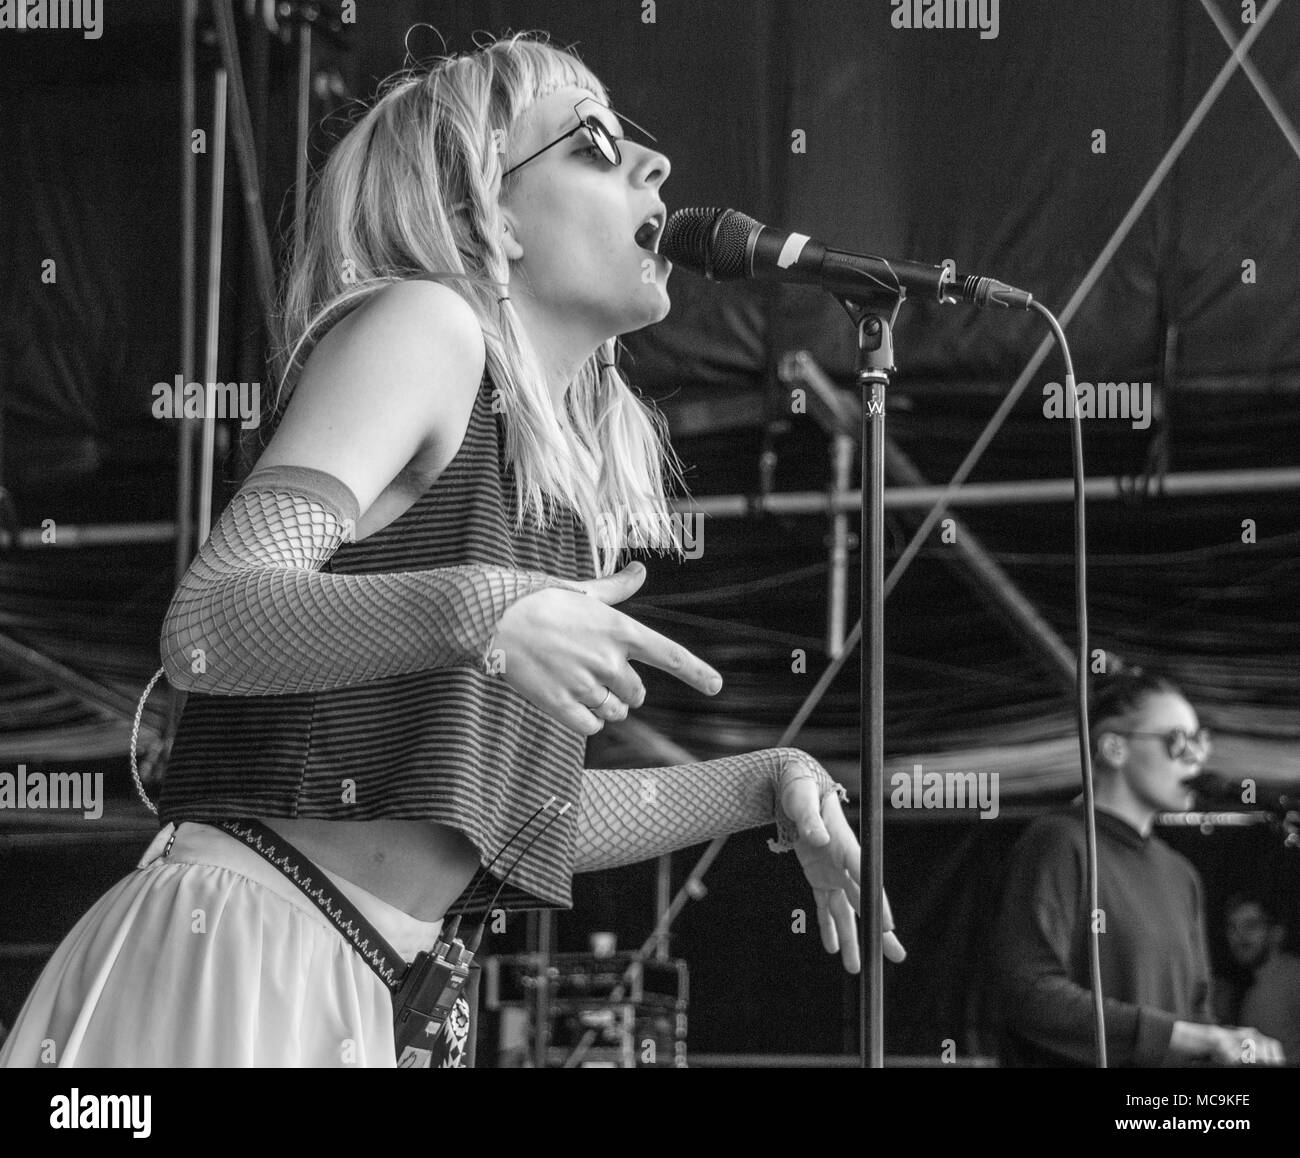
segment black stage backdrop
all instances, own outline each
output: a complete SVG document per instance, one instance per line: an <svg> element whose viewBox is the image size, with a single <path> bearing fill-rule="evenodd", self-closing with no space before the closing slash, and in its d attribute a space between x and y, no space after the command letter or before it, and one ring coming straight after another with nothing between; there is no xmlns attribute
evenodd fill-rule
<svg viewBox="0 0 1300 1158"><path fill-rule="evenodd" d="M315 61L320 92L364 98L403 60L408 28L432 24L453 52L472 48L475 32L544 29L572 45L609 85L616 106L657 135L674 172L663 190L669 208L724 204L846 247L992 274L1030 290L1059 314L1193 113L1232 51L1204 6L1182 0L1004 4L997 36L891 28L889 4L569 0L566 4L360 2L339 43L321 40ZM1092 642L1172 669L1222 740L1212 770L1280 781L1300 779L1295 491L1228 492L1192 499L1151 494L1164 473L1297 466L1300 302L1293 271L1300 252L1295 133L1291 141L1239 70L1230 79L1067 326L1080 381L1151 382L1157 415L1148 428L1120 420L1085 423L1087 472L1131 481L1132 498L1090 506ZM105 35L0 35L0 461L20 526L138 523L174 516L176 429L151 417L151 387L179 373L179 6L162 0L106 5ZM646 720L701 757L772 743L826 662L826 521L819 516L708 521L703 558L651 564L651 579L627 609L719 666L728 686L715 701L651 676ZM828 440L807 416L793 414L775 369L788 350L807 349L842 385L850 385L853 329L837 305L818 291L709 284L678 270L670 283L675 308L665 324L626 340L630 376L667 413L695 495L753 493L765 446L776 451L778 490L822 490L830 475ZM1004 804L1043 806L1073 794L1077 778L1068 702L995 614L958 579L937 528L891 597L887 621L887 753L892 764L998 771ZM853 990L787 932L798 893L786 867L770 865L757 837L741 839L714 872L713 893L685 916L675 948L691 957L699 979L693 1035L713 1049L838 1050ZM890 974L890 1052L932 1053L965 1023L997 863L1023 817L967 824L890 823L889 884L913 957ZM167 543L64 550L62 545L0 553L0 629L115 688L136 695L156 665L156 631L174 579ZM897 330L890 433L930 481L945 481L967 452L1041 341L1038 319L908 303ZM130 817L124 759L126 731L30 673L0 672L0 748L10 768L20 762L107 771ZM963 507L957 513L1071 646L1072 545L1068 506L1061 503ZM255 123L264 127L264 202L277 256L291 226L294 62L290 45L263 41L265 80L255 79L258 40L241 21ZM1063 478L1068 472L1068 424L1044 417L1043 389L1062 377L1055 352L1039 370L971 477L975 482ZM234 159L229 153L221 378L266 379ZM581 907L560 929L566 944L625 919L624 940L645 934L651 907L648 869L581 882ZM1178 837L1210 875L1211 899L1229 889L1227 864L1264 876L1284 908L1292 907L1296 871L1260 836ZM856 663L833 686L798 740L851 785L858 781ZM1300 109L1300 10L1279 6L1249 54L1260 78L1293 120ZM816 1018L790 1017L789 976L770 970L770 987L757 976L766 945L809 971L829 1004ZM91 899L95 874L61 885L76 894L24 937L54 941ZM323 94L313 104L315 162L347 123L345 101ZM34 864L7 864L5 911L24 905L7 882L45 880ZM919 517L892 509L887 519L895 559ZM592 767L632 758L616 736L601 737ZM755 926L747 899L770 892L774 934ZM210 60L201 54L199 124L211 126ZM408 47L418 59L442 50L438 35L418 27ZM1235 2L1212 6L1238 39L1249 31ZM0 1017L12 1014L21 985L7 985ZM206 218L206 168L200 165L201 238ZM807 673L792 673L792 651L807 652Z"/></svg>

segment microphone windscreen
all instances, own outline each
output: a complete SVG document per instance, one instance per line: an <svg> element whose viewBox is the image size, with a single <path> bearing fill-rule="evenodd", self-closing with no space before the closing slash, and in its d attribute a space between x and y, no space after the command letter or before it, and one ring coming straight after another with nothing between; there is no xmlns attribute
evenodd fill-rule
<svg viewBox="0 0 1300 1158"><path fill-rule="evenodd" d="M735 210L712 208L688 208L678 210L669 217L659 244L659 252L672 262L716 280L730 280L746 277L745 256L749 238L758 225L755 220Z"/></svg>
<svg viewBox="0 0 1300 1158"><path fill-rule="evenodd" d="M715 220L722 210L714 208L686 208L677 210L669 216L659 243L659 252L673 263L703 274L709 268L709 237Z"/></svg>

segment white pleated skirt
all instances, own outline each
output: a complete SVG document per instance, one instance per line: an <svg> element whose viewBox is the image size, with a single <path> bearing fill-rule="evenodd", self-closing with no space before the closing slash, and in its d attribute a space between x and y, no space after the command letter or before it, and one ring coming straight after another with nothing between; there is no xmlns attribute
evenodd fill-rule
<svg viewBox="0 0 1300 1158"><path fill-rule="evenodd" d="M31 991L0 1053L0 1067L395 1067L390 991L316 906L259 855L223 831L205 824L186 822L162 828L133 872L106 893L63 940ZM433 944L443 922L421 922L336 875L327 874L406 961ZM162 854L174 832L175 840L165 858Z"/></svg>

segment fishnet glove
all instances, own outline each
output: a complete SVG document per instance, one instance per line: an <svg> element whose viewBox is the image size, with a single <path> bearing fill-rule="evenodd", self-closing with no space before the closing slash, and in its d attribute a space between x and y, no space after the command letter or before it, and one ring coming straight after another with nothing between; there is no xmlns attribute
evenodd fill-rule
<svg viewBox="0 0 1300 1158"><path fill-rule="evenodd" d="M255 472L228 506L178 588L164 623L161 645L163 664L171 683L181 690L223 695L273 695L326 690L429 669L468 664L482 668L495 625L512 603L548 586L580 591L578 586L541 573L478 565L375 575L321 573L320 569L352 534L358 514L356 500L342 482L322 472L300 468L269 468Z"/></svg>
<svg viewBox="0 0 1300 1158"><path fill-rule="evenodd" d="M575 872L593 871L641 861L726 834L776 822L778 837L768 842L773 851L790 851L799 833L779 804L784 789L795 780L806 778L816 781L823 799L828 792L847 798L844 788L834 782L816 760L797 748L776 748L684 765L624 770L586 770L583 775L576 837Z"/></svg>

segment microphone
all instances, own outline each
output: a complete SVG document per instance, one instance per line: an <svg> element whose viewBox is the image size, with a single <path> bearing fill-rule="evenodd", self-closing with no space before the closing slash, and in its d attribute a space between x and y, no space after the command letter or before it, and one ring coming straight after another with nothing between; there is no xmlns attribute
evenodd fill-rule
<svg viewBox="0 0 1300 1158"><path fill-rule="evenodd" d="M820 285L833 293L853 298L914 295L944 303L961 303L1029 310L1033 295L991 278L958 274L953 263L936 266L832 249L804 234L775 230L734 209L690 208L677 210L668 218L658 250L672 262L717 281L748 279Z"/></svg>
<svg viewBox="0 0 1300 1158"><path fill-rule="evenodd" d="M1201 799L1222 805L1233 804L1241 810L1251 808L1242 799L1242 783L1211 773L1203 772L1189 781L1188 785ZM1256 785L1256 795L1253 803L1255 809L1284 816L1289 812L1300 809L1300 796L1273 787Z"/></svg>

